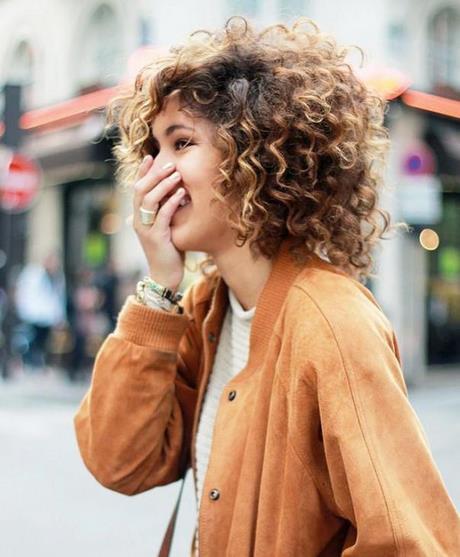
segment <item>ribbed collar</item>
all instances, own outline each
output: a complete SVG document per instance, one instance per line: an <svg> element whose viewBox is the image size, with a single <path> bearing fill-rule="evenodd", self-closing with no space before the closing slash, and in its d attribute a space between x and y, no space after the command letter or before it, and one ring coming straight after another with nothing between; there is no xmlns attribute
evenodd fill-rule
<svg viewBox="0 0 460 557"><path fill-rule="evenodd" d="M274 259L271 271L257 302L251 328L249 358L247 368L237 376L236 381L242 380L256 368L258 363L262 361L267 349L269 341L273 333L273 328L289 289L300 271L307 266L318 266L332 268L331 264L323 260L315 254L311 255L310 259L302 265L295 262L290 252L290 248L292 244L292 239L287 239L281 245ZM228 303L228 287L220 275L217 278L217 284L211 307L209 318L212 323L221 323Z"/></svg>

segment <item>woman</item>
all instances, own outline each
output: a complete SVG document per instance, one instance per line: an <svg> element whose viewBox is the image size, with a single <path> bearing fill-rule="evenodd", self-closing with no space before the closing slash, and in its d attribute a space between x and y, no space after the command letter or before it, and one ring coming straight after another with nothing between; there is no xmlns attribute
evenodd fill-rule
<svg viewBox="0 0 460 557"><path fill-rule="evenodd" d="M92 384L75 418L80 451L88 468L104 486L130 495L179 480L192 466L199 506L195 553L203 557L226 556L448 556L460 555L460 521L431 455L425 434L408 400L394 330L362 281L371 273L371 250L391 225L387 214L376 206L388 136L383 124L384 104L358 81L345 61L346 50L338 48L332 38L300 21L290 29L280 25L256 34L242 19L231 19L221 34L194 34L186 44L140 72L133 92L117 101L111 113L122 134L117 150L121 179L134 184L133 223L148 263L149 277L138 285L137 298L129 297L121 311L115 331L106 340L97 357ZM182 280L186 251L206 252L213 267L181 297L175 294Z"/></svg>

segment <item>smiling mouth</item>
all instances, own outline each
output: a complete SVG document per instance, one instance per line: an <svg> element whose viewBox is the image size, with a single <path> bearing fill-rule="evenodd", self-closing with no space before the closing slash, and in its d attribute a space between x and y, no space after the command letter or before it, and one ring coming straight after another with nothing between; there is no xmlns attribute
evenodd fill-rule
<svg viewBox="0 0 460 557"><path fill-rule="evenodd" d="M190 195L186 192L185 196L182 198L179 204L179 208L183 207L191 203L191 199ZM160 207L161 207L174 195L176 190L166 197L163 198L160 202Z"/></svg>
<svg viewBox="0 0 460 557"><path fill-rule="evenodd" d="M183 207L188 205L191 204L191 199L189 195L187 194L185 194L184 198L180 201L179 206L179 207Z"/></svg>

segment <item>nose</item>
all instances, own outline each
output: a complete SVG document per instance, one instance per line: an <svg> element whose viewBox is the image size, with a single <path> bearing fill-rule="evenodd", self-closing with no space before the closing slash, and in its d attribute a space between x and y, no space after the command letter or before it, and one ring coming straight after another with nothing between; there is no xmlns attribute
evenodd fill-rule
<svg viewBox="0 0 460 557"><path fill-rule="evenodd" d="M153 165L155 171L161 171L166 164L170 163L174 165L171 168L176 168L176 162L174 157L167 153L163 153L159 152L154 158Z"/></svg>

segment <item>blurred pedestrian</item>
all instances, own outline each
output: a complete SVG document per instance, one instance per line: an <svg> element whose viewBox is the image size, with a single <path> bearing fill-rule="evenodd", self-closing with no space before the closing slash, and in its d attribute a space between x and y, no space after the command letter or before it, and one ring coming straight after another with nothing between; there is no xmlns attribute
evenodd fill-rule
<svg viewBox="0 0 460 557"><path fill-rule="evenodd" d="M97 271L95 275L95 284L102 295L102 300L100 309L106 316L110 324L111 329L114 329L116 322L116 318L120 309L118 296L119 290L119 279L113 259L109 259L102 268Z"/></svg>
<svg viewBox="0 0 460 557"><path fill-rule="evenodd" d="M94 356L104 337L108 333L110 328L109 319L102 307L104 302L104 293L97 283L94 270L87 268L82 268L77 274L71 297L71 304L70 319L73 341L73 347L67 372L70 380L85 379L89 367L92 363Z"/></svg>
<svg viewBox="0 0 460 557"><path fill-rule="evenodd" d="M8 301L6 291L0 287L0 376L5 379L8 378L8 348L5 327L6 315L7 317Z"/></svg>
<svg viewBox="0 0 460 557"><path fill-rule="evenodd" d="M87 467L104 486L129 495L177 481L192 467L198 508L194 555L209 557L229 555L286 557L349 556L460 556L460 520L431 455L425 433L409 402L395 332L371 292L363 284L372 271L372 251L390 228L390 215L377 206L389 140L383 124L385 103L363 85L345 59L346 51L331 37L304 20L289 28L281 24L258 32L238 17L216 33L194 33L190 40L144 69L137 77L134 89L114 102L121 143L116 151L124 178L133 182L133 225L150 270L120 312L115 332L107 337L96 358L91 386L75 418L78 442ZM205 252L211 260L202 277L181 296L185 253L191 251Z"/></svg>
<svg viewBox="0 0 460 557"><path fill-rule="evenodd" d="M47 363L47 344L52 328L63 326L66 321L66 293L65 280L60 260L56 252L52 252L45 257L42 263L28 263L19 274L15 290L15 301L17 314L22 323L29 328L28 334L29 342L23 353L23 361L27 368L34 370L44 369Z"/></svg>

